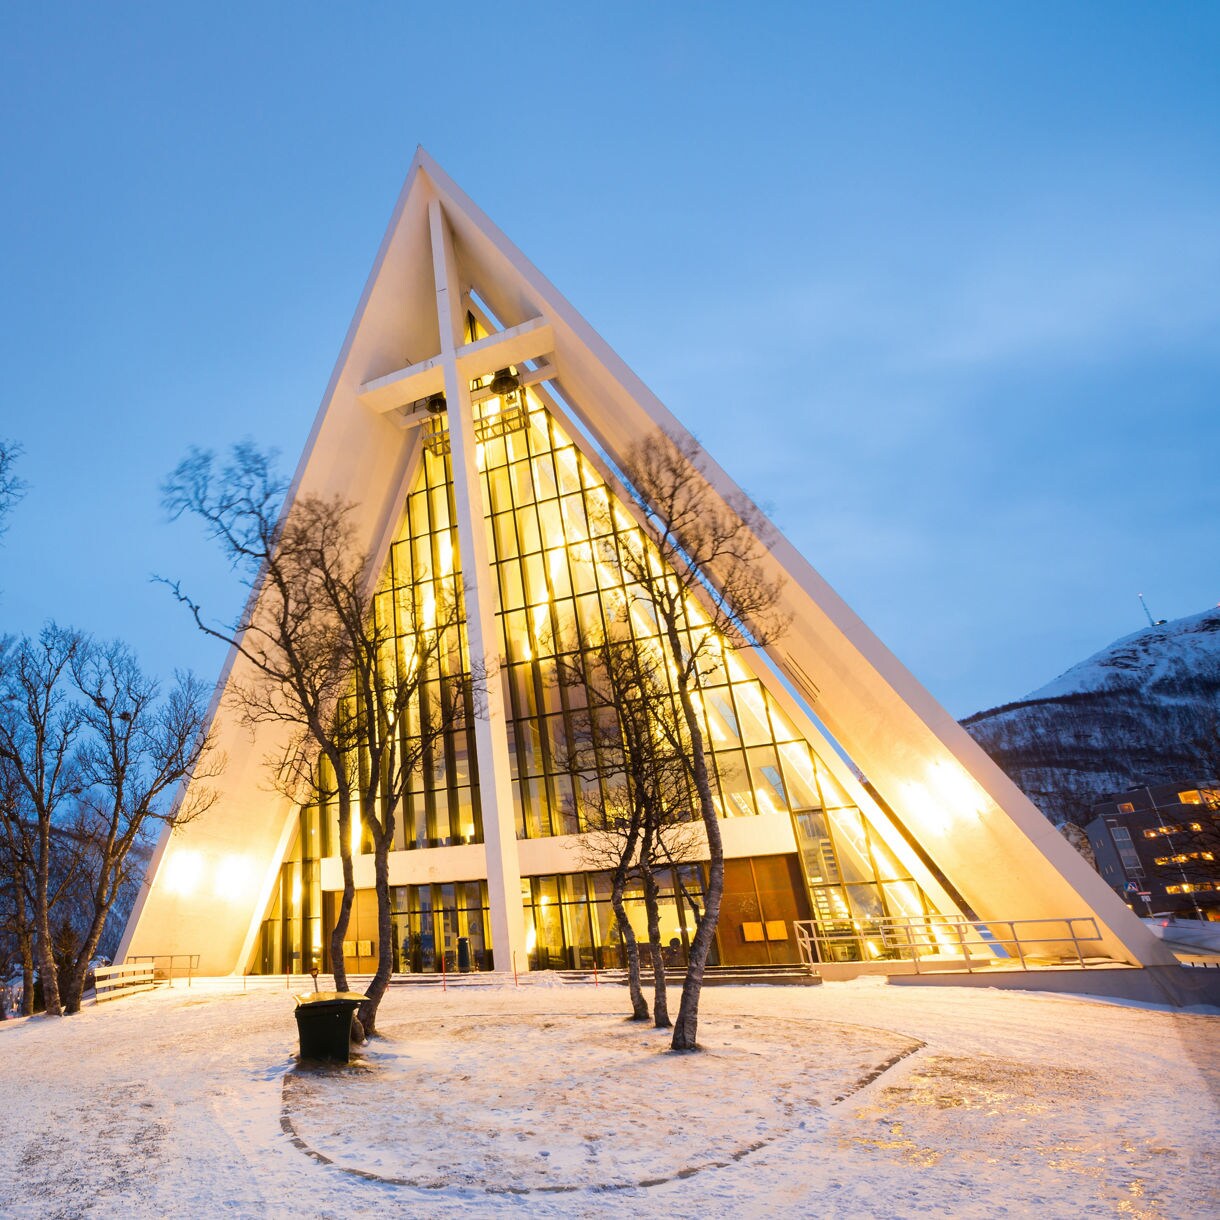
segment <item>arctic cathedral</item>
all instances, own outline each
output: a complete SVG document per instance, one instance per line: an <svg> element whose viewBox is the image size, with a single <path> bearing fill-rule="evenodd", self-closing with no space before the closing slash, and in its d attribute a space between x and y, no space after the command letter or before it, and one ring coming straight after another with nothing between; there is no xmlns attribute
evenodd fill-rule
<svg viewBox="0 0 1220 1220"><path fill-rule="evenodd" d="M587 815L613 778L575 767L572 746L591 699L564 662L623 621L640 648L659 630L614 557L644 529L640 506L617 474L632 446L662 431L693 446L683 428L552 286L421 149L409 172L296 473L292 495L339 496L354 504L360 545L380 562L379 604L404 636L411 598L462 605L448 656L454 677L481 676L475 713L457 720L410 778L390 858L394 970L404 972L610 967L622 960L607 871L587 845ZM763 564L777 587L788 630L764 650L719 649L700 670L697 702L726 856L725 890L713 963L765 965L798 962L800 941L829 957L881 958L901 940L894 931L958 920L1028 921L1031 928L1082 918L1095 931L1089 953L1137 966L1167 961L1165 950L783 537L768 538ZM265 760L283 744L272 725L253 735L225 716L227 690L242 679L245 661L235 650L217 688L214 732L229 761L205 816L164 834L119 950L125 956L198 955L203 974L327 972L341 877L336 809L322 796L296 806L267 783ZM684 962L706 879L706 843L662 870L662 942L675 965ZM344 953L349 971L372 972L380 950L370 844L357 828L352 836L357 892ZM719 503L740 496L729 476L708 459L690 472ZM627 908L644 932L643 902L629 891ZM692 631L703 613L692 598L685 615ZM1046 953L1064 949L1048 931Z"/></svg>

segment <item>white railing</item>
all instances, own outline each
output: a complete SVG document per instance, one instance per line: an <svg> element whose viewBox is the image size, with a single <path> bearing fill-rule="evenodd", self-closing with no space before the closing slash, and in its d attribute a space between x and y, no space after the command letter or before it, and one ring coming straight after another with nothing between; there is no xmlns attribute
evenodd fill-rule
<svg viewBox="0 0 1220 1220"><path fill-rule="evenodd" d="M971 920L945 915L924 915L863 920L795 921L794 926L802 962L811 970L824 963L847 962L912 962L916 973L934 962L940 969L953 968L960 962L967 972L1007 965L1029 970L1031 966L1066 965L1083 969L1107 958L1086 957L1084 946L1102 939L1094 917Z"/></svg>
<svg viewBox="0 0 1220 1220"><path fill-rule="evenodd" d="M95 1004L138 991L149 989L155 986L154 968L148 963L127 963L118 965L96 967L94 971L94 986Z"/></svg>
<svg viewBox="0 0 1220 1220"><path fill-rule="evenodd" d="M186 978L189 989L193 977L199 970L200 954L155 954L157 955L130 956L126 959L129 964L136 963L145 964L152 968L157 982L169 982L171 986L175 978Z"/></svg>

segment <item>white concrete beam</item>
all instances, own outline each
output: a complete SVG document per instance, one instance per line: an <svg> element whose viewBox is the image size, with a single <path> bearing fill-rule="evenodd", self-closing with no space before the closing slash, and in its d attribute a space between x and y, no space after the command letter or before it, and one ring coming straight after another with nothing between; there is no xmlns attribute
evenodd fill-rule
<svg viewBox="0 0 1220 1220"><path fill-rule="evenodd" d="M444 388L444 370L440 355L362 384L357 395L362 403L378 413L387 413L395 409L433 394L442 392Z"/></svg>
<svg viewBox="0 0 1220 1220"><path fill-rule="evenodd" d="M448 413L455 513L465 601L467 643L474 671L483 673L484 699L476 702L474 729L493 951L498 969L528 969L513 786L507 739L504 680L498 644L495 579L490 566L485 521L488 509L476 457L477 446L468 376L458 367L458 341L464 319L452 235L439 201L432 199L428 209Z"/></svg>
<svg viewBox="0 0 1220 1220"><path fill-rule="evenodd" d="M456 349L455 355L458 371L469 380L485 376L502 368L549 356L553 348L553 333L550 324L543 318L534 318L517 326L492 334ZM445 390L444 358L442 354L366 382L359 387L358 398L362 403L378 413L385 414ZM533 384L542 379L540 370L523 373L523 384ZM403 417L402 422L409 427L426 416L417 411ZM474 400L489 397L490 393L476 393Z"/></svg>
<svg viewBox="0 0 1220 1220"><path fill-rule="evenodd" d="M552 327L545 318L537 317L516 326L492 334L461 347L456 353L457 367L463 375L472 379L511 365L517 365L547 356L553 351L554 341Z"/></svg>

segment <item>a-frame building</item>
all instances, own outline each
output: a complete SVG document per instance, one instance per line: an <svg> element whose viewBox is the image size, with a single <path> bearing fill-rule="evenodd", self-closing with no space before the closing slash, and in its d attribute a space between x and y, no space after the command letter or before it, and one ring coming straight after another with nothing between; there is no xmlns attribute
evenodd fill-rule
<svg viewBox="0 0 1220 1220"><path fill-rule="evenodd" d="M588 544L597 507L632 530L634 506L615 473L632 446L659 430L689 440L681 425L552 286L421 149L411 167L301 459L290 495L337 495L355 503L360 546L379 558L388 587L458 572L465 588L466 652L486 669L485 709L450 742L443 764L418 777L391 860L397 965L403 970L473 965L504 968L613 961L615 945L601 878L580 849L580 784L564 767L561 746L573 712L560 688L540 677L546 647L604 617L622 573L607 572ZM731 656L701 694L729 870L718 952L724 962L792 960L794 922L868 930L930 913L990 920L1095 919L1099 936L1088 951L1136 966L1173 962L1163 947L785 539L769 538L765 574L782 579L782 608L792 624L768 654ZM326 807L298 808L271 788L264 764L277 745L272 729L255 738L224 713L224 695L245 664L235 652L216 689L216 733L229 762L207 815L162 837L123 941L123 955L199 954L204 973L324 969L333 894L340 886L333 821ZM357 900L349 967L372 969L376 949L370 916L371 856L356 856ZM680 890L701 884L696 863L666 893L666 940L680 953L690 921ZM731 502L742 493L709 458L701 470L712 495ZM495 372L509 368L521 385L511 403L489 391ZM442 417L422 405L441 393L448 406Z"/></svg>

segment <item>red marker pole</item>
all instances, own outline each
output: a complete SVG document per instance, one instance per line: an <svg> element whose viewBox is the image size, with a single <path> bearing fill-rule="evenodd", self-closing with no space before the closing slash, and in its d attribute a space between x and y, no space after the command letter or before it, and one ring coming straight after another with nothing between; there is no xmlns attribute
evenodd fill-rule
<svg viewBox="0 0 1220 1220"><path fill-rule="evenodd" d="M442 983L442 988L443 992L447 990L446 973L446 953L442 947L441 963Z"/></svg>
<svg viewBox="0 0 1220 1220"><path fill-rule="evenodd" d="M594 979L594 983L596 989L599 985L597 962L595 956L593 961Z"/></svg>
<svg viewBox="0 0 1220 1220"><path fill-rule="evenodd" d="M514 950L512 954L514 981L514 985L515 987L519 986L518 976L517 972L516 951Z"/></svg>

